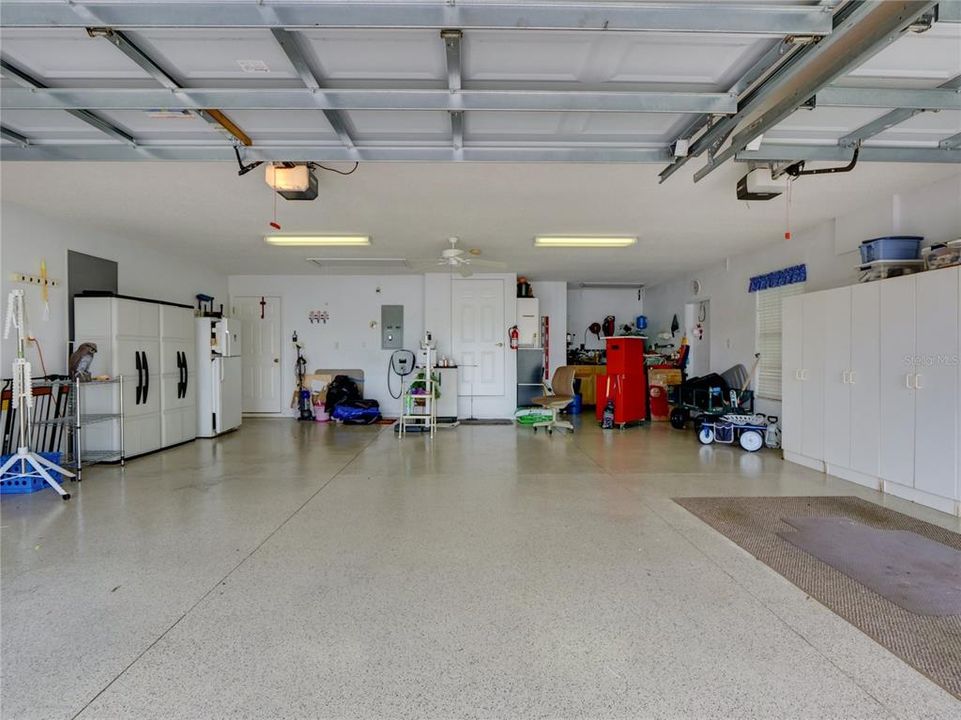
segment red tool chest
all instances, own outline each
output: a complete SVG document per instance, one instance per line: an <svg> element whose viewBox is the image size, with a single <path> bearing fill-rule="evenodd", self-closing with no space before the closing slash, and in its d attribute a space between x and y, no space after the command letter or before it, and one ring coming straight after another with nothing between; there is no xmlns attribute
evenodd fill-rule
<svg viewBox="0 0 961 720"><path fill-rule="evenodd" d="M609 399L614 399L614 424L622 425L644 421L647 416L647 400L648 396L646 370L644 363L644 338L625 336L607 338L607 374L597 377L596 398L596 416L599 422L603 419L603 413Z"/></svg>

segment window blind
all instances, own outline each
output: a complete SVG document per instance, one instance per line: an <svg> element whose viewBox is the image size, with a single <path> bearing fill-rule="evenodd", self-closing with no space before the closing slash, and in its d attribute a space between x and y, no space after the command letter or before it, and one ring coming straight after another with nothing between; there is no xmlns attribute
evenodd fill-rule
<svg viewBox="0 0 961 720"><path fill-rule="evenodd" d="M781 400L782 347L782 303L784 298L803 293L803 282L756 291L756 352L760 353L756 394L760 397L777 400ZM799 329L789 329L789 331L799 331Z"/></svg>

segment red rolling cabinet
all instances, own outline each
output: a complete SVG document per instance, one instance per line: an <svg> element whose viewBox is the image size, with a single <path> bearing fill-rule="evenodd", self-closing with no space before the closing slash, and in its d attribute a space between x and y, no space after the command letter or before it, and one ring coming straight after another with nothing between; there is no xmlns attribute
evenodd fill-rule
<svg viewBox="0 0 961 720"><path fill-rule="evenodd" d="M614 424L621 426L646 420L648 395L646 369L644 362L645 343L643 337L625 336L607 338L606 343L607 374L597 377L596 396L596 416L599 422L603 419L603 413L609 399L614 399Z"/></svg>

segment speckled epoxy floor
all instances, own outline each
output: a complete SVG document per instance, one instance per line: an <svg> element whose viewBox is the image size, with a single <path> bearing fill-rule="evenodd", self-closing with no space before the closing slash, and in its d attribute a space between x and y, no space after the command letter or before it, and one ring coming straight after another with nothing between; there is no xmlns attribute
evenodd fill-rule
<svg viewBox="0 0 961 720"><path fill-rule="evenodd" d="M200 441L131 462L126 469L93 468L69 504L46 492L1 501L2 718L242 718L385 717L795 718L959 717L961 703L671 501L679 495L853 494L958 530L958 520L784 463L771 452L751 456L729 447L700 447L691 435L660 426L605 433L588 423L572 437L493 426L467 427L399 442L388 428L337 428L278 420L250 420L239 432L217 441Z"/></svg>

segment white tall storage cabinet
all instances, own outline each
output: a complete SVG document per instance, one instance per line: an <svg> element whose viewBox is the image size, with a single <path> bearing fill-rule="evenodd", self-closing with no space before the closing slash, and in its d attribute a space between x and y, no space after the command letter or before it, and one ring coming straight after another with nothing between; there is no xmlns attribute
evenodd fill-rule
<svg viewBox="0 0 961 720"><path fill-rule="evenodd" d="M961 268L955 267L784 299L783 307L782 444L786 459L956 515L961 515Z"/></svg>
<svg viewBox="0 0 961 720"><path fill-rule="evenodd" d="M192 307L121 296L81 296L75 297L75 342L95 342L99 350L91 367L92 374L124 375L124 426L126 457L132 457L195 438L196 403L192 372L195 342L193 335L193 311ZM119 433L119 429L104 426L91 428L85 434L88 447L118 447L119 439L112 436L97 438L96 433ZM116 397L95 398L91 393L87 403L88 411L116 412ZM183 420L189 414L191 422Z"/></svg>

